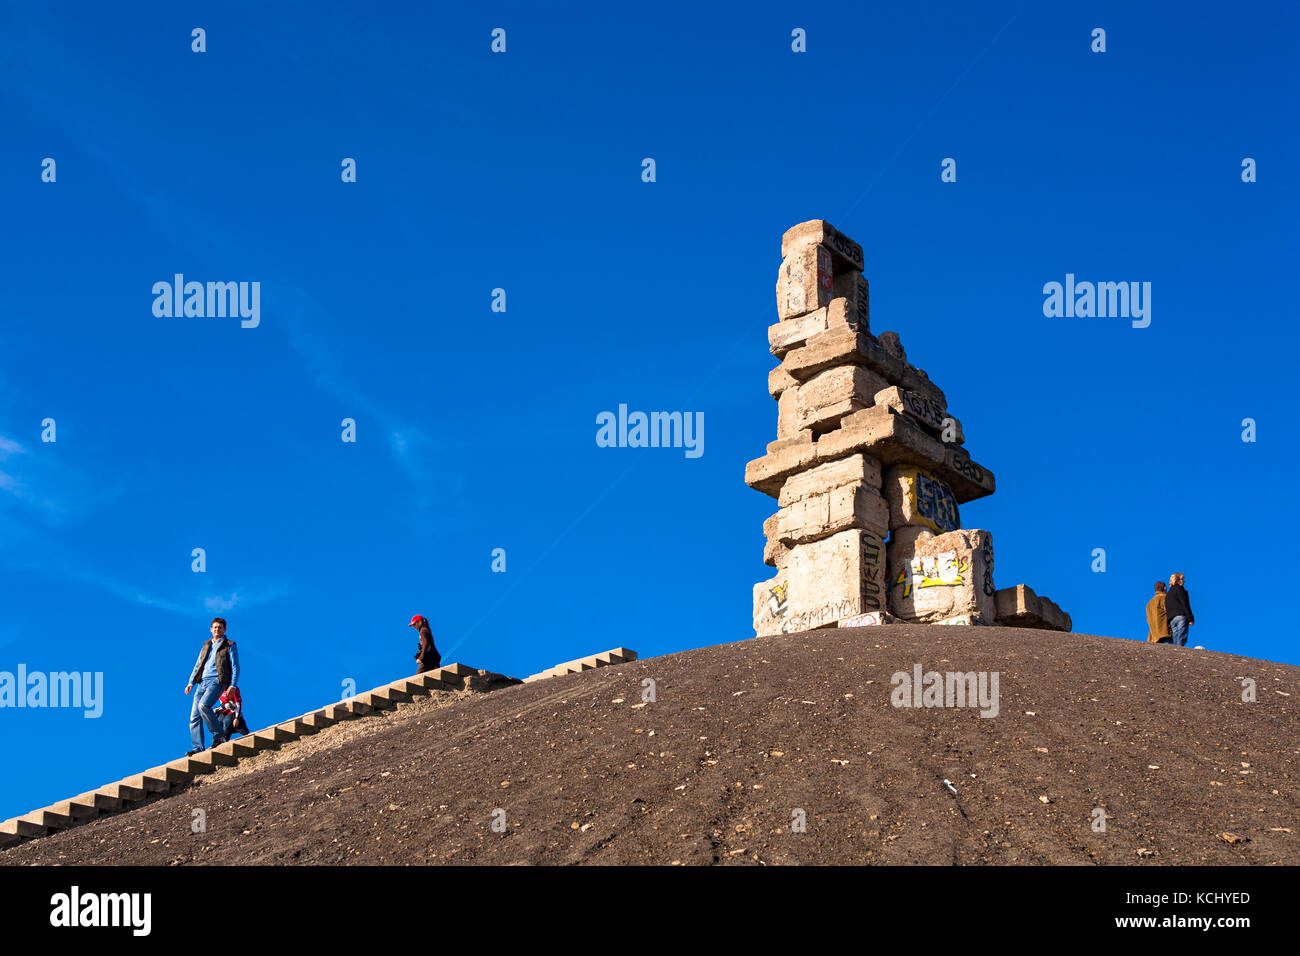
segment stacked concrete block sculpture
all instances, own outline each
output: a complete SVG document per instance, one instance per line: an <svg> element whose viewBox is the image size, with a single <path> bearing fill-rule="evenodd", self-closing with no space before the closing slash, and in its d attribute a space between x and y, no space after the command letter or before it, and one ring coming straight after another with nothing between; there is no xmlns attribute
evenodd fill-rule
<svg viewBox="0 0 1300 956"><path fill-rule="evenodd" d="M1003 614L1026 626L1059 626L1069 615L1047 613L1044 599L1034 597L1032 610L999 597L993 583L993 545L990 531L962 528L959 505L994 492L994 475L969 457L961 423L948 412L946 396L922 370L910 364L897 333L872 334L862 248L825 221L813 219L785 232L777 284L778 322L768 329L769 350L780 362L769 376L769 394L777 401L777 435L764 456L746 465L746 484L776 499L779 510L764 523L764 560L777 574L753 587L754 628L759 636L837 625L850 626L901 621L953 624L994 624Z"/></svg>

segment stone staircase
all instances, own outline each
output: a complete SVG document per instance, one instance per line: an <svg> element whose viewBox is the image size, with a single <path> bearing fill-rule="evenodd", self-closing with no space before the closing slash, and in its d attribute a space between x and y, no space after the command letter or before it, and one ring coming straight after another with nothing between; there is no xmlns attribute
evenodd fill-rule
<svg viewBox="0 0 1300 956"><path fill-rule="evenodd" d="M58 803L0 823L0 849L56 831L73 827L105 814L127 809L155 794L165 794L192 781L194 777L236 764L242 759L316 733L335 723L390 709L436 691L453 690L487 691L494 682L519 683L516 679L456 663L403 678L188 757L183 757Z"/></svg>
<svg viewBox="0 0 1300 956"><path fill-rule="evenodd" d="M525 683L589 670L604 666L629 662L637 660L637 653L633 650L620 647L602 653L560 664L523 679Z"/></svg>

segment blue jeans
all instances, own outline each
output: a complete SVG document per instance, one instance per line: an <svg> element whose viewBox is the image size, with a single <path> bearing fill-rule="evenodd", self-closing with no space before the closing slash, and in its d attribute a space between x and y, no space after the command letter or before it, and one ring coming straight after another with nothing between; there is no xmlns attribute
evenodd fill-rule
<svg viewBox="0 0 1300 956"><path fill-rule="evenodd" d="M203 730L205 724L214 737L224 735L223 720L213 713L213 708L219 704L221 688L217 679L208 679L197 684L192 691L193 699L190 721L191 749L198 750L205 749Z"/></svg>
<svg viewBox="0 0 1300 956"><path fill-rule="evenodd" d="M1187 618L1179 614L1169 621L1172 635L1172 643L1177 646L1186 646L1188 634Z"/></svg>

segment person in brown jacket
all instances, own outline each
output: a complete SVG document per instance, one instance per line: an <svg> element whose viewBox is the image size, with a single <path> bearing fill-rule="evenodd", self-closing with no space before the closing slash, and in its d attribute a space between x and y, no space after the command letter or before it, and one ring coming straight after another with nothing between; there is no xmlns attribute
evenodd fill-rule
<svg viewBox="0 0 1300 956"><path fill-rule="evenodd" d="M1155 584L1155 594L1146 606L1146 613L1149 629L1147 641L1153 643L1172 643L1172 636L1166 614L1166 585L1158 580Z"/></svg>
<svg viewBox="0 0 1300 956"><path fill-rule="evenodd" d="M417 673L440 667L441 657L436 648L427 619L418 614L413 616L408 626L418 627L419 643L415 657L418 663Z"/></svg>

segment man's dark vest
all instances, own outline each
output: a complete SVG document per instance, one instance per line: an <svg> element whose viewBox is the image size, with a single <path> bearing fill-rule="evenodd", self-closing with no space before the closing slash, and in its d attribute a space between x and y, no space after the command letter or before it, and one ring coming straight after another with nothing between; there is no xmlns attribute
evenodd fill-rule
<svg viewBox="0 0 1300 956"><path fill-rule="evenodd" d="M216 666L219 684L224 688L230 685L231 674L230 655L229 648L234 646L234 642L222 637L222 642L217 651ZM190 681L191 685L200 681L211 649L211 641L206 641L203 646L198 662Z"/></svg>

